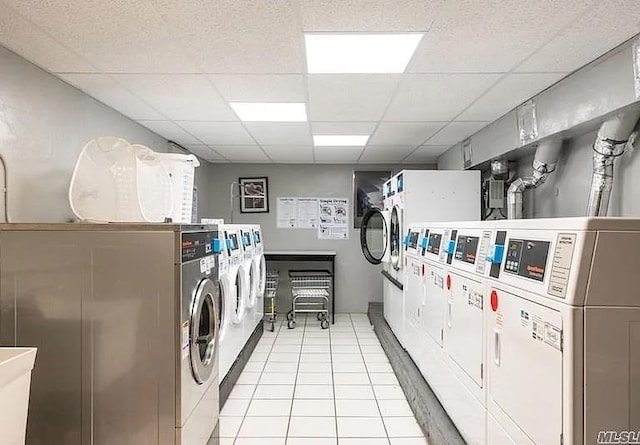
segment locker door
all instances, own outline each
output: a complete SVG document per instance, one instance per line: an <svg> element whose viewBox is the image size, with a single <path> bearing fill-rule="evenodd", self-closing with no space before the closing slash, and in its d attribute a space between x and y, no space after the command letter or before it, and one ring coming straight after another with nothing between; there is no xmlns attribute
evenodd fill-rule
<svg viewBox="0 0 640 445"><path fill-rule="evenodd" d="M438 267L426 264L425 292L424 297L424 305L422 317L424 328L438 345L442 346L443 325L445 312L446 298L444 291L444 271Z"/></svg>
<svg viewBox="0 0 640 445"><path fill-rule="evenodd" d="M450 272L451 288L447 303L444 342L444 347L448 354L479 387L483 386L482 368L483 360L483 288L481 283Z"/></svg>
<svg viewBox="0 0 640 445"><path fill-rule="evenodd" d="M518 427L520 432L507 425L502 425L510 436L516 438L524 433L533 443L549 445L561 443L562 421L562 353L561 349L562 327L561 314L557 311L501 290L491 289L488 334L489 353L488 357L489 373L488 391L489 397ZM491 402L488 410L496 409Z"/></svg>

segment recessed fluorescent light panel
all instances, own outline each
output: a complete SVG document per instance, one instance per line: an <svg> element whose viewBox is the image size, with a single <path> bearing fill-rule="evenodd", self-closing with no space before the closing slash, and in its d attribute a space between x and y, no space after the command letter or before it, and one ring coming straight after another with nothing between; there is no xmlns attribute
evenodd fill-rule
<svg viewBox="0 0 640 445"><path fill-rule="evenodd" d="M318 147L323 146L339 146L344 147L349 146L360 147L365 146L369 138L369 135L314 135L313 137L314 145Z"/></svg>
<svg viewBox="0 0 640 445"><path fill-rule="evenodd" d="M307 118L306 107L304 103L257 103L233 102L229 104L241 120L245 122L306 122Z"/></svg>
<svg viewBox="0 0 640 445"><path fill-rule="evenodd" d="M420 32L409 34L305 34L307 64L309 73L403 73L423 36Z"/></svg>

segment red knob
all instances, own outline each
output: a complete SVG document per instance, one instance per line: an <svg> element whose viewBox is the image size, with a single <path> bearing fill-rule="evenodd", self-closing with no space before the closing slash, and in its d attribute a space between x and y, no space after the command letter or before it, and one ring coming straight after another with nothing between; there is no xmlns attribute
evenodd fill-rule
<svg viewBox="0 0 640 445"><path fill-rule="evenodd" d="M492 311L496 312L498 308L498 295L496 291L494 290L492 290L490 295L490 299Z"/></svg>
<svg viewBox="0 0 640 445"><path fill-rule="evenodd" d="M451 276L449 275L447 275L446 281L446 285L448 290L451 290L451 284L452 284L451 280Z"/></svg>

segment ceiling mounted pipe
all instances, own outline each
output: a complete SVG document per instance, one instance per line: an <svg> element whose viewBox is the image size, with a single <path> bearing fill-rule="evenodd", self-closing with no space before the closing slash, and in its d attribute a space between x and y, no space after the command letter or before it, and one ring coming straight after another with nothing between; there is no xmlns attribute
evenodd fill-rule
<svg viewBox="0 0 640 445"><path fill-rule="evenodd" d="M615 159L623 154L627 143L640 117L640 110L634 110L616 115L603 123L600 128L593 146L593 174L586 216L594 217L607 215L614 177L614 165Z"/></svg>
<svg viewBox="0 0 640 445"><path fill-rule="evenodd" d="M508 219L523 219L523 192L528 189L537 187L546 181L548 175L555 170L557 161L562 147L562 139L556 139L541 143L538 147L536 151L533 163L533 172L531 176L521 177L515 180L510 186L507 193L507 205Z"/></svg>

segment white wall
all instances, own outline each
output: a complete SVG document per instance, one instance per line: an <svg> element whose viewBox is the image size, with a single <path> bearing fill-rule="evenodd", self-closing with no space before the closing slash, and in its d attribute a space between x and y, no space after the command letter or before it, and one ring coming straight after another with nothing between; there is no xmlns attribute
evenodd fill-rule
<svg viewBox="0 0 640 445"><path fill-rule="evenodd" d="M592 148L597 132L593 131L568 141L564 145L556 172L552 173L547 181L536 190L525 192L525 217L557 217L584 216L588 201L591 183L592 165ZM609 208L609 216L628 216L640 217L640 154L628 149L624 155L616 160L614 182L614 186ZM530 175L533 157L528 157L519 161L518 170L520 175Z"/></svg>
<svg viewBox="0 0 640 445"><path fill-rule="evenodd" d="M359 231L351 227L350 238L346 241L327 241L319 240L316 231L305 229L277 229L277 197L295 196L322 197L348 197L353 207L353 169L366 170L385 170L396 171L402 168L435 168L429 166L341 165L310 165L238 164L226 165L215 165L211 177L209 198L213 204L210 216L223 218L228 222L231 216L230 185L240 177L265 176L269 177L269 200L270 212L263 214L240 214L238 199L234 200L234 223L248 222L262 224L266 250L331 250L337 252L336 263L337 274L336 283L336 311L365 312L369 301L382 301L382 278L379 266L373 266L364 259L360 248Z"/></svg>
<svg viewBox="0 0 640 445"><path fill-rule="evenodd" d="M7 161L8 171L9 206L12 219L17 222L58 222L71 220L73 216L66 196L77 156L86 142L93 138L101 136L119 136L133 143L141 143L157 151L168 151L167 141L115 111L37 67L6 49L0 47L0 151ZM204 162L196 175L200 190L205 190L210 164ZM203 211L207 212L208 201L203 199Z"/></svg>

